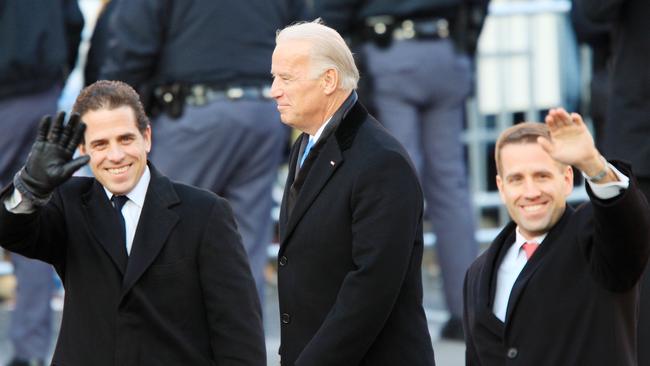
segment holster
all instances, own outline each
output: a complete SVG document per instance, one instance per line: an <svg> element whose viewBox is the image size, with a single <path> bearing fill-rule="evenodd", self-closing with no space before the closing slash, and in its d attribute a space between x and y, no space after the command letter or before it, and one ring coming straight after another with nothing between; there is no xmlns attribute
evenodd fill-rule
<svg viewBox="0 0 650 366"><path fill-rule="evenodd" d="M189 90L187 85L180 83L174 83L167 85L159 86L153 89L150 93L152 97L151 106L148 111L153 117L163 113L173 119L177 119L183 115L187 95Z"/></svg>

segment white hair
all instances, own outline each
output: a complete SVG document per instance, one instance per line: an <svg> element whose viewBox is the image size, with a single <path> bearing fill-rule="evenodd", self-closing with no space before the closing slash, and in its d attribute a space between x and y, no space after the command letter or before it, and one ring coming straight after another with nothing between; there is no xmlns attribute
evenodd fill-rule
<svg viewBox="0 0 650 366"><path fill-rule="evenodd" d="M311 46L312 76L317 77L329 69L336 69L340 77L339 88L345 90L356 90L359 79L359 72L355 64L352 53L340 34L333 29L324 25L320 18L310 22L302 22L290 25L283 29L278 31L276 35L276 44L286 41L303 41L308 42Z"/></svg>

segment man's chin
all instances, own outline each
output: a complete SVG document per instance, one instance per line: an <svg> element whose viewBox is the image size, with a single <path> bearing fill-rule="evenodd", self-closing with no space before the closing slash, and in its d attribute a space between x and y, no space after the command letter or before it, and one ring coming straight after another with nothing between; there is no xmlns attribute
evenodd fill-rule
<svg viewBox="0 0 650 366"><path fill-rule="evenodd" d="M122 195L127 193L130 191L128 182L124 182L114 183L113 182L109 183L104 182L100 182L103 186L113 194L116 195Z"/></svg>
<svg viewBox="0 0 650 366"><path fill-rule="evenodd" d="M524 225L520 225L520 229L522 229L526 232L533 236L539 236L547 232L548 231L548 227L549 226L544 223L527 223Z"/></svg>
<svg viewBox="0 0 650 366"><path fill-rule="evenodd" d="M294 124L290 122L287 118L285 118L281 115L280 119L282 123L290 127L294 127Z"/></svg>

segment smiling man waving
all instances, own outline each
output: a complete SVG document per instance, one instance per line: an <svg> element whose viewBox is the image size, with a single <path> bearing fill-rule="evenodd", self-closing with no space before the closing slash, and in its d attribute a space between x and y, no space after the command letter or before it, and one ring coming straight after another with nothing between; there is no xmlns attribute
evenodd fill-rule
<svg viewBox="0 0 650 366"><path fill-rule="evenodd" d="M146 159L151 147L151 128L135 90L123 82L99 81L83 90L77 99L69 123L64 126L62 112L55 120L44 118L36 141L24 167L15 177L14 183L0 192L0 245L9 250L52 264L62 279L65 289L63 320L52 364L69 366L222 365L266 365L260 305L244 249L230 208L226 201L207 191L172 182L158 172ZM69 177L80 167L88 162L96 178ZM72 159L78 145L83 156Z"/></svg>
<svg viewBox="0 0 650 366"><path fill-rule="evenodd" d="M600 155L581 117L559 109L552 109L546 118L546 123L522 123L505 130L496 143L497 187L513 221L505 227L486 252L477 259L467 272L464 294L465 305L464 322L467 346L467 365L556 365L636 365L636 322L638 303L638 281L648 257L650 238L650 216L647 202L637 187L629 167L620 163L609 163ZM588 202L575 209L567 206L566 199L573 187L573 172L571 165L580 170L587 181Z"/></svg>

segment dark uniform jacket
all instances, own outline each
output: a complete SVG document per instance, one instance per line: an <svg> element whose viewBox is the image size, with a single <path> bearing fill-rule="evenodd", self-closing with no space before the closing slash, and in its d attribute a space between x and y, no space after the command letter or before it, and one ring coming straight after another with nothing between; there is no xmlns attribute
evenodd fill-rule
<svg viewBox="0 0 650 366"><path fill-rule="evenodd" d="M334 117L296 175L298 157L305 145L306 135L301 135L291 151L289 175L284 194L279 222L281 243L278 259L278 283L281 320L281 344L280 353L283 366L410 365L434 365L433 351L422 304L421 264L423 247L422 228L423 198L417 178L405 150L367 112L363 106L349 99Z"/></svg>
<svg viewBox="0 0 650 366"><path fill-rule="evenodd" d="M647 141L650 137L650 60L650 27L648 23L650 16L650 2L646 0L577 0L585 14L593 21L605 22L613 25L611 84L607 116L604 133L605 155L611 158L628 160L635 169L637 176L650 180L650 145ZM650 344L646 348L650 349Z"/></svg>
<svg viewBox="0 0 650 366"><path fill-rule="evenodd" d="M367 21L372 17L391 16L396 26L404 20L446 19L450 24L451 36L458 48L472 56L476 50L479 35L486 17L489 0L314 0L313 12L314 16L322 17L329 25L344 35L363 38L364 29L367 25Z"/></svg>
<svg viewBox="0 0 650 366"><path fill-rule="evenodd" d="M613 24L612 58L606 120L603 133L604 151L607 157L621 159L630 162L634 168L646 196L650 198L650 36L650 1L644 0L574 0L579 2L584 13L592 20ZM650 365L650 270L646 269L641 286L639 333L639 364L643 366Z"/></svg>
<svg viewBox="0 0 650 366"><path fill-rule="evenodd" d="M260 306L246 256L230 209L226 201L206 191L171 182L151 167L151 178L129 258L119 237L118 218L102 186L92 178L72 178L56 190L50 203L32 214L12 214L0 206L0 244L7 249L54 265L64 284L65 296L62 324L52 364L59 366L91 366L266 365ZM9 194L14 188L9 185L4 194Z"/></svg>
<svg viewBox="0 0 650 366"><path fill-rule="evenodd" d="M84 21L76 0L0 0L0 99L21 95L41 92L63 82L75 65Z"/></svg>
<svg viewBox="0 0 650 366"><path fill-rule="evenodd" d="M218 88L234 86L259 86L271 83L270 72L270 62L275 43L275 32L301 18L304 10L304 0L249 0L227 1L200 0L186 1L155 0L120 0L114 9L110 24L112 33L108 48L107 59L100 74L101 78L123 80L140 91L145 84L162 85L176 82L192 84L208 84Z"/></svg>
<svg viewBox="0 0 650 366"><path fill-rule="evenodd" d="M650 213L647 202L631 177L629 188L616 198L605 200L596 199L589 189L590 202L575 209L568 207L558 223L551 229L541 245L524 268L514 284L508 305L505 325L492 312L498 267L505 253L514 242L516 225L512 222L505 227L486 252L479 257L467 272L464 293L465 305L464 322L467 348L466 352L467 366L519 365L524 366L575 366L579 365L600 366L636 366L636 326L638 307L638 281L648 257L650 246ZM624 174L631 176L628 169L619 167Z"/></svg>

